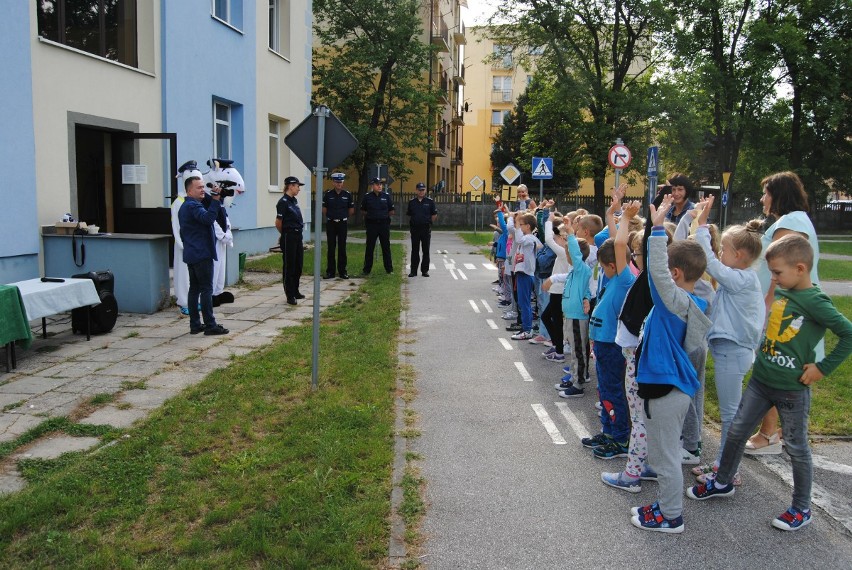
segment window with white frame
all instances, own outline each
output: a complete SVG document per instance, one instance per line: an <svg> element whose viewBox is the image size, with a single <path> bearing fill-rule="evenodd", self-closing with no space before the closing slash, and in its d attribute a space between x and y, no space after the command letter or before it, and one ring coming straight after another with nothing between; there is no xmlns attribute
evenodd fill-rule
<svg viewBox="0 0 852 570"><path fill-rule="evenodd" d="M230 0L213 0L213 15L219 19L229 23L230 20Z"/></svg>
<svg viewBox="0 0 852 570"><path fill-rule="evenodd" d="M512 76L493 76L492 81L492 102L511 102L513 98L512 95Z"/></svg>
<svg viewBox="0 0 852 570"><path fill-rule="evenodd" d="M213 17L225 23L238 30L242 28L243 20L243 0L211 0L212 4L211 9L211 13Z"/></svg>
<svg viewBox="0 0 852 570"><path fill-rule="evenodd" d="M231 159L231 109L230 105L220 102L214 102L214 146L215 158Z"/></svg>
<svg viewBox="0 0 852 570"><path fill-rule="evenodd" d="M508 110L496 110L491 112L491 126L503 126L504 122L510 111Z"/></svg>
<svg viewBox="0 0 852 570"><path fill-rule="evenodd" d="M276 120L269 118L269 190L275 190L279 189L280 171L280 123Z"/></svg>
<svg viewBox="0 0 852 570"><path fill-rule="evenodd" d="M290 0L269 0L269 49L285 57L289 57L289 37L290 15Z"/></svg>

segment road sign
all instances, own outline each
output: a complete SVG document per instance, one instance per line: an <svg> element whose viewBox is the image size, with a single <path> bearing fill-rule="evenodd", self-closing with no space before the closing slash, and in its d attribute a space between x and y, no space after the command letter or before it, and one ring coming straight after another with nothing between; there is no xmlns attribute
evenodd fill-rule
<svg viewBox="0 0 852 570"><path fill-rule="evenodd" d="M328 169L332 169L340 165L358 146L358 141L336 116L329 109L324 121L324 142L323 163L321 167ZM319 117L313 113L300 123L290 134L285 137L284 142L303 163L310 168L317 168L318 134Z"/></svg>
<svg viewBox="0 0 852 570"><path fill-rule="evenodd" d="M722 175L723 186L723 190L729 190L729 188L730 178L732 173L730 172L723 172Z"/></svg>
<svg viewBox="0 0 852 570"><path fill-rule="evenodd" d="M474 176L469 182L471 186L474 190L479 190L482 186L484 184L484 180L483 180L478 176Z"/></svg>
<svg viewBox="0 0 852 570"><path fill-rule="evenodd" d="M550 157L533 157L532 162L532 179L536 180L553 179L553 159Z"/></svg>
<svg viewBox="0 0 852 570"><path fill-rule="evenodd" d="M610 148L608 155L609 164L614 168L620 170L628 167L632 159L631 151L623 144L617 144Z"/></svg>
<svg viewBox="0 0 852 570"><path fill-rule="evenodd" d="M659 149L660 148L656 146L648 147L647 160L647 176L654 176L654 177L658 176Z"/></svg>
<svg viewBox="0 0 852 570"><path fill-rule="evenodd" d="M510 163L500 172L501 177L505 180L507 184L512 184L520 177L521 173L517 167L514 164Z"/></svg>
<svg viewBox="0 0 852 570"><path fill-rule="evenodd" d="M729 195L727 191L726 191L722 193L721 202L722 206L725 207L727 206Z"/></svg>

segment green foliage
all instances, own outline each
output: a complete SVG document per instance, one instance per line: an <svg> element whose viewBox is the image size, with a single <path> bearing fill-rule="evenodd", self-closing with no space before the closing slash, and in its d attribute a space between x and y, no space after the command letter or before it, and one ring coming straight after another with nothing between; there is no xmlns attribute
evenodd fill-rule
<svg viewBox="0 0 852 570"><path fill-rule="evenodd" d="M347 161L361 173L359 188L366 189L366 166L372 163L388 164L395 177L404 180L411 174L410 163L420 162L429 145L426 134L433 126L431 121L438 104L438 90L430 84L428 73L432 50L431 46L422 42L421 2L414 0L316 0L313 4L315 20L314 30L321 46L314 54L314 99L331 109L359 141L359 147Z"/></svg>

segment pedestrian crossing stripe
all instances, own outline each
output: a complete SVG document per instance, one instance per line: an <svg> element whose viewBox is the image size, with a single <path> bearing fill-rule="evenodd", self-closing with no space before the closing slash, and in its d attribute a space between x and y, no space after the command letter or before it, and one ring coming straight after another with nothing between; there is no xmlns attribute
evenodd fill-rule
<svg viewBox="0 0 852 570"><path fill-rule="evenodd" d="M552 177L552 173L548 166L546 161L542 159L538 163L533 173L534 177L548 178Z"/></svg>

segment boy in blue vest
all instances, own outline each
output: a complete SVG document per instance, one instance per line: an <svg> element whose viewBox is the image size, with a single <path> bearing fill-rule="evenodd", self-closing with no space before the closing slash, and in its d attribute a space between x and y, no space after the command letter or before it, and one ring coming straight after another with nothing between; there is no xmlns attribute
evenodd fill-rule
<svg viewBox="0 0 852 570"><path fill-rule="evenodd" d="M645 400L645 421L648 443L648 461L657 474L658 488L658 501L650 505L632 508L632 524L640 529L669 533L682 533L684 529L682 513L682 494L683 480L680 437L684 420L692 398L700 386L705 367L707 346L705 338L711 323L705 312L709 304L694 293L695 284L706 270L706 258L700 245L692 240L676 241L667 247L668 238L663 224L673 201L670 195L663 199L658 210L651 205L653 227L647 246L651 296L654 304L643 325L637 362L638 395Z"/></svg>

